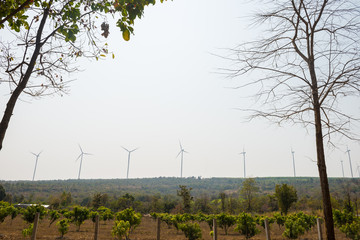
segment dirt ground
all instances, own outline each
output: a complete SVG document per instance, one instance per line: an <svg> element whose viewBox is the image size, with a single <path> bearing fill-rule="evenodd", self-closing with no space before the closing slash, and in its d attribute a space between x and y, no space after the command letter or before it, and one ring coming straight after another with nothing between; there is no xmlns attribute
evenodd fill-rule
<svg viewBox="0 0 360 240"><path fill-rule="evenodd" d="M26 223L19 217L18 217L12 221L8 218L2 223L0 223L0 240L20 240L31 239L22 237L22 229L27 227ZM131 240L156 240L156 221L155 221L149 217L143 217L141 223L130 236ZM75 226L70 223L70 228L64 239L69 240L94 240L94 224L88 219L81 227L79 232L77 232ZM59 239L60 235L54 222L49 228L49 220L44 219L40 221L37 236L37 240L52 240ZM166 224L162 222L161 227L161 240L187 240L181 231L177 232L175 228L168 228ZM100 224L100 231L98 239L103 240L111 240L115 239L111 234L112 226L114 225L113 221L109 221L105 225L102 221ZM229 235L225 235L222 229L217 230L219 231L218 240L226 240L245 239L245 237L235 232L233 228L229 230ZM271 226L271 239L275 240L286 239L281 236L284 229L279 227L275 224ZM209 234L210 230L206 223L201 223L202 231L202 240L212 240L212 238ZM318 239L316 229L313 229L301 237L300 239L314 239ZM258 227L261 231L261 233L250 239L261 240L265 239L265 234L262 228ZM336 239L346 239L344 234L336 230Z"/></svg>

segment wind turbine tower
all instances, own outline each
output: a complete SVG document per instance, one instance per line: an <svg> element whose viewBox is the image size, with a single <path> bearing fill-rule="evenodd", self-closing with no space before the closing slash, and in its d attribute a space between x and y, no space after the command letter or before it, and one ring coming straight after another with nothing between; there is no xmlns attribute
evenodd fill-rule
<svg viewBox="0 0 360 240"><path fill-rule="evenodd" d="M136 148L132 150L128 150L127 148L123 147L122 148L128 152L128 160L127 173L127 177L126 177L128 180L129 172L130 160L130 156L132 152L136 151L138 148Z"/></svg>
<svg viewBox="0 0 360 240"><path fill-rule="evenodd" d="M182 146L180 141L179 140L180 150L180 151L176 157L177 158L181 153L181 172L180 176L182 179L183 175L183 153L188 153L188 152L184 150Z"/></svg>
<svg viewBox="0 0 360 240"><path fill-rule="evenodd" d="M245 152L243 147L243 152L240 153L240 155L243 155L243 159L244 169L244 178L246 178L246 157L245 159L246 152Z"/></svg>
<svg viewBox="0 0 360 240"><path fill-rule="evenodd" d="M83 156L86 155L92 155L92 154L84 152L81 147L79 144L79 147L81 152L77 159L76 158L76 162L80 157L80 164L78 176L78 179L80 179L81 170L82 166Z"/></svg>
<svg viewBox="0 0 360 240"><path fill-rule="evenodd" d="M353 173L351 159L350 155L350 151L347 146L347 150L346 153L348 153L349 163L350 165L351 175L353 179Z"/></svg>
<svg viewBox="0 0 360 240"><path fill-rule="evenodd" d="M294 157L295 151L294 153L293 149L291 149L292 157L293 161L293 165L294 177L296 177L295 163L295 158Z"/></svg>
<svg viewBox="0 0 360 240"><path fill-rule="evenodd" d="M40 155L42 152L42 150L40 153L36 154L32 152L31 153L36 157L35 168L34 169L32 181L34 181L34 179L37 167L38 159Z"/></svg>
<svg viewBox="0 0 360 240"><path fill-rule="evenodd" d="M344 177L344 173L343 160L341 160L342 171L343 179Z"/></svg>

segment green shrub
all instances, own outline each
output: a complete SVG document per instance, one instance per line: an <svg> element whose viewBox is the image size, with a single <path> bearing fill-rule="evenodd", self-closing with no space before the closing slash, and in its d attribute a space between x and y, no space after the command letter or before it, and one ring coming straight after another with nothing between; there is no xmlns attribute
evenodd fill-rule
<svg viewBox="0 0 360 240"><path fill-rule="evenodd" d="M248 239L254 236L260 232L256 227L256 222L254 218L249 214L244 212L238 215L236 222L237 224L235 231L237 231L242 235L243 235Z"/></svg>
<svg viewBox="0 0 360 240"><path fill-rule="evenodd" d="M286 218L286 217L279 213L274 213L273 217L274 217L276 223L278 224L279 228L281 227L279 226L284 226Z"/></svg>
<svg viewBox="0 0 360 240"><path fill-rule="evenodd" d="M112 235L118 239L118 240L122 240L122 238L124 235L126 239L129 239L130 225L131 224L127 221L121 220L117 221L115 221L115 226L113 226L112 233Z"/></svg>
<svg viewBox="0 0 360 240"><path fill-rule="evenodd" d="M185 223L179 224L179 229L184 233L186 238L189 240L194 240L201 239L202 235L201 233L201 229L198 223L194 223L188 222L189 223Z"/></svg>
<svg viewBox="0 0 360 240"><path fill-rule="evenodd" d="M131 233L141 222L142 215L140 213L136 213L132 208L129 208L117 213L116 213L115 217L117 221L119 221L123 220L124 222L128 222L130 225L129 229L129 233Z"/></svg>
<svg viewBox="0 0 360 240"><path fill-rule="evenodd" d="M358 217L357 219L353 219L355 220L351 223L347 223L341 226L340 229L343 233L345 233L347 238L349 238L353 240L360 240L360 220Z"/></svg>
<svg viewBox="0 0 360 240"><path fill-rule="evenodd" d="M236 222L236 220L235 216L230 215L223 213L216 215L216 219L219 227L223 229L224 229L226 235L228 235L228 231L229 227L233 226Z"/></svg>
<svg viewBox="0 0 360 240"><path fill-rule="evenodd" d="M73 223L77 226L77 231L80 231L80 227L84 222L85 220L89 219L89 211L86 207L74 206L74 208L70 211L63 215L66 216Z"/></svg>
<svg viewBox="0 0 360 240"><path fill-rule="evenodd" d="M52 210L49 212L50 224L49 222L49 227L57 220L60 218L60 215L58 211L56 210Z"/></svg>
<svg viewBox="0 0 360 240"><path fill-rule="evenodd" d="M26 228L22 230L22 234L25 238L32 235L33 229L33 223L31 223L28 228Z"/></svg>
<svg viewBox="0 0 360 240"><path fill-rule="evenodd" d="M43 217L47 214L47 210L43 206L39 205L33 205L28 207L22 211L22 216L23 220L24 220L29 223L33 223L35 219L35 216L36 212L39 212L39 219L43 219Z"/></svg>
<svg viewBox="0 0 360 240"><path fill-rule="evenodd" d="M58 226L58 230L61 235L61 237L62 239L67 232L68 232L69 228L69 220L67 219L63 219L59 221L55 224Z"/></svg>
<svg viewBox="0 0 360 240"><path fill-rule="evenodd" d="M284 237L291 239L297 239L297 238L305 233L305 231L309 231L316 223L316 216L308 215L302 212L299 212L299 213L288 215L285 222L285 230L283 234Z"/></svg>

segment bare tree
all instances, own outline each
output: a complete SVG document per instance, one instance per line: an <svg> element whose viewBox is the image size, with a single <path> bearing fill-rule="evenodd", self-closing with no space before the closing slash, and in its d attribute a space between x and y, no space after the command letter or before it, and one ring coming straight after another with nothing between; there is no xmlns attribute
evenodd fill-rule
<svg viewBox="0 0 360 240"><path fill-rule="evenodd" d="M239 88L256 87L260 90L255 94L258 105L249 109L243 109L250 112L250 120L257 117L265 118L280 124L287 122L294 123L299 123L315 129L318 170L321 184L323 207L326 229L327 239L335 239L331 204L324 151L324 140L331 142L330 136L334 133L339 133L351 139L358 139L350 131L351 123L359 120L342 110L341 103L348 96L359 96L360 88L360 2L356 0L275 0L268 2L267 11L256 14L254 23L266 29L261 39L242 44L232 50L233 55L228 57L235 62L235 67L228 69L231 77L240 77L242 81Z"/></svg>
<svg viewBox="0 0 360 240"><path fill-rule="evenodd" d="M109 34L109 25L106 20L108 16L118 18L116 25L122 31L124 40L129 40L130 35L133 31L134 20L141 17L145 6L155 3L155 0L135 0L115 1L105 0L89 1L85 0L71 1L49 0L45 1L37 0L20 2L11 0L4 0L0 9L0 30L2 34L0 45L0 86L9 86L10 93L0 125L0 151L2 147L4 138L17 101L22 93L37 97L57 93L64 93L68 82L62 77L77 70L74 64L79 57L89 57L98 59L106 56L108 52L107 44L100 40L100 34L106 38Z"/></svg>

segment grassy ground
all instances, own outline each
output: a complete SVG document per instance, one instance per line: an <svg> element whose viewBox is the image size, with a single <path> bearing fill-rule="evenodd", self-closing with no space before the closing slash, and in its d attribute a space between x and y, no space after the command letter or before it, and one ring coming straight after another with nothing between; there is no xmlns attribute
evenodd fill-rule
<svg viewBox="0 0 360 240"><path fill-rule="evenodd" d="M2 223L0 223L0 239L5 240L16 240L31 239L29 238L24 238L21 233L23 229L27 227L26 223L19 217L18 217L12 221L8 218ZM141 223L130 236L131 240L156 240L156 222L149 217L143 217ZM94 240L94 224L88 219L81 227L79 232L77 231L75 226L71 223L69 232L65 235L65 239L70 240ZM59 239L60 235L54 222L49 228L49 221L46 219L42 219L39 224L39 228L37 234L37 240L50 240ZM168 228L166 224L162 222L161 229L161 240L187 240L181 231L177 232L175 228ZM99 240L111 240L115 238L110 234L114 223L110 221L105 224L101 221L100 226ZM245 237L237 234L232 227L229 231L229 235L225 235L224 230L220 229L219 230L218 240L226 240L245 239ZM278 227L275 223L271 228L271 240L284 239L281 235L284 229ZM201 223L203 240L213 240L209 234L210 230L206 223ZM316 229L313 229L301 237L301 239L318 239ZM258 227L261 231L261 233L250 239L261 240L265 239L265 234L262 228ZM336 239L346 239L344 235L337 230L336 231Z"/></svg>

